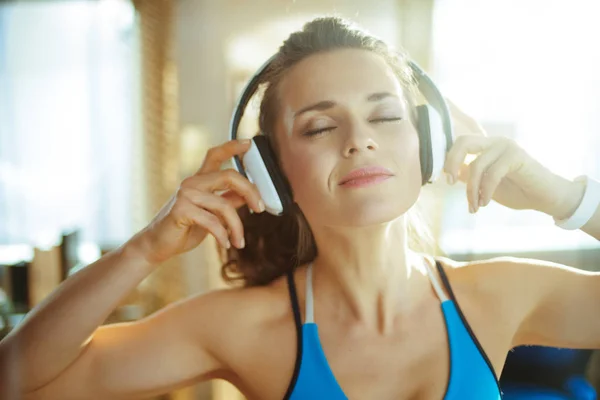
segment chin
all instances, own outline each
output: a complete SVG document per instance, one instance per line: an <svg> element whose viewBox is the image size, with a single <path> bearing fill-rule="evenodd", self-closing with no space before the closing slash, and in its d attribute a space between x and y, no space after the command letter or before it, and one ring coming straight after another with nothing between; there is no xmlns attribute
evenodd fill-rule
<svg viewBox="0 0 600 400"><path fill-rule="evenodd" d="M421 187L420 181L416 181L410 185L383 185L377 188L368 188L336 193L334 198L324 192L322 197L313 191L310 198L296 198L310 225L360 227L374 226L391 222L402 216L411 209L418 199Z"/></svg>
<svg viewBox="0 0 600 400"><path fill-rule="evenodd" d="M340 225L353 226L367 226L388 223L397 219L411 209L418 199L421 187L416 185L411 187L394 185L386 187L382 186L380 191L374 193L362 192L357 192L352 195L340 198L340 202L331 215L334 215L342 221L346 222Z"/></svg>
<svg viewBox="0 0 600 400"><path fill-rule="evenodd" d="M411 207L414 203L406 204L402 204L402 202L393 202L389 201L368 204L364 204L348 209L340 209L339 214L339 218L344 222L339 225L358 227L365 226L363 227L385 224L393 221L404 215Z"/></svg>
<svg viewBox="0 0 600 400"><path fill-rule="evenodd" d="M389 197L381 202L374 199L368 200L346 202L342 205L339 204L331 207L320 207L316 213L305 213L310 225L340 226L353 227L365 227L379 225L389 223L397 219L406 213L412 206L415 203L409 199L403 199L400 201L393 201Z"/></svg>

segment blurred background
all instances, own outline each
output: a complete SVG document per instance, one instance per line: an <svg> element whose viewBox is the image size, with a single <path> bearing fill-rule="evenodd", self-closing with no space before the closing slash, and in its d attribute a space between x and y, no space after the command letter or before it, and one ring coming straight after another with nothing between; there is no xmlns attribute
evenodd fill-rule
<svg viewBox="0 0 600 400"><path fill-rule="evenodd" d="M145 225L174 192L181 179L198 169L208 148L226 141L234 102L249 77L292 32L317 15L336 14L352 19L394 46L402 47L432 76L445 95L480 122L490 135L508 136L518 141L529 153L556 172L570 179L583 173L600 179L600 23L600 2L583 0L230 0L77 0L69 1L0 1L0 272L2 316L0 330L4 335L34 306L70 274L118 246ZM584 269L599 268L600 243L582 232L568 232L554 227L550 217L535 212L510 210L493 203L473 215L469 214L464 185L447 186L443 180L423 190L421 209L441 250L452 258L467 260L505 254L551 260ZM215 242L210 238L202 246L162 267L144 281L111 316L107 323L139 319L178 299L222 286ZM185 389L163 397L173 399L241 399L228 384L214 382ZM589 384L600 388L600 369L595 355L587 354L583 364ZM249 108L241 131L254 132L257 104Z"/></svg>

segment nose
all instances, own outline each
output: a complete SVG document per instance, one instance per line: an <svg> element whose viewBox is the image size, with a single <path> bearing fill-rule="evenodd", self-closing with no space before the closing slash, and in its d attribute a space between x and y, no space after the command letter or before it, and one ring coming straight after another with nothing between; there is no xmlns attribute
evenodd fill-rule
<svg viewBox="0 0 600 400"><path fill-rule="evenodd" d="M377 150L379 146L374 137L372 128L367 123L354 119L349 121L343 151L346 157L366 151L372 151Z"/></svg>

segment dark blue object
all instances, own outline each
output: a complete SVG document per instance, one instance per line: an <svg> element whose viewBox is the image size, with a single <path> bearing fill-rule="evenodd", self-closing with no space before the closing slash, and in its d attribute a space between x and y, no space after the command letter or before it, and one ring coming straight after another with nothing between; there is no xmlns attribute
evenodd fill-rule
<svg viewBox="0 0 600 400"><path fill-rule="evenodd" d="M500 381L505 400L597 400L597 392L583 376L592 351L588 350L563 349L540 346L521 346L514 349L509 353Z"/></svg>

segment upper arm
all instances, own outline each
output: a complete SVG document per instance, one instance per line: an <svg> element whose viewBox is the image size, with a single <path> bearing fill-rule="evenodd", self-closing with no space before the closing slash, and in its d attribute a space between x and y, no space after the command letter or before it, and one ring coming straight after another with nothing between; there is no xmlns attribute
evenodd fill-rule
<svg viewBox="0 0 600 400"><path fill-rule="evenodd" d="M513 316L517 319L516 324L517 328L512 345L539 345L564 348L600 348L600 273L586 271L551 262L522 258L505 258L501 267L504 271L502 279L497 280L503 296L508 299Z"/></svg>
<svg viewBox="0 0 600 400"><path fill-rule="evenodd" d="M94 333L77 360L52 382L25 397L26 399L63 400L73 399L140 398L162 393L203 380L218 376L222 372L223 366L211 351L213 341L222 327L218 313L213 312L224 293L215 292L175 303L140 321L102 326Z"/></svg>

